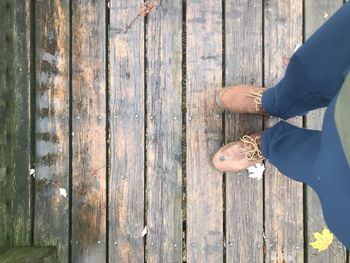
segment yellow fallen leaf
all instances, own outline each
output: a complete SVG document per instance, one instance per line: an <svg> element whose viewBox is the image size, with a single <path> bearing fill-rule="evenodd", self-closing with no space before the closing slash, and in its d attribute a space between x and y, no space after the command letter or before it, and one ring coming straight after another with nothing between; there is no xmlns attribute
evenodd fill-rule
<svg viewBox="0 0 350 263"><path fill-rule="evenodd" d="M314 232L313 235L316 240L315 241L310 243L310 244L313 248L318 249L319 252L324 250L328 248L328 247L333 241L333 234L326 228L324 228L322 232L323 233L318 232Z"/></svg>

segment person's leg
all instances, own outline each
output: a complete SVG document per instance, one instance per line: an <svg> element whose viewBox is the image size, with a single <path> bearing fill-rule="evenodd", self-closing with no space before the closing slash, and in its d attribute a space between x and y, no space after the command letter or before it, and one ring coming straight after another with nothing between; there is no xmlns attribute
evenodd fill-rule
<svg viewBox="0 0 350 263"><path fill-rule="evenodd" d="M342 243L350 249L350 168L347 162L334 121L334 108L337 95L335 95L326 111L323 123L322 131L309 130L297 127L283 121L264 131L261 136L261 149L263 156L281 172L288 177L294 180L305 183L315 190L319 198L321 203L325 221L329 228Z"/></svg>
<svg viewBox="0 0 350 263"><path fill-rule="evenodd" d="M306 182L306 177L309 176L312 169L312 166L317 156L320 146L321 132L316 130L310 130L297 127L284 121L281 121L274 126L263 131L261 138L261 149L262 155L282 173L290 178L300 182Z"/></svg>
<svg viewBox="0 0 350 263"><path fill-rule="evenodd" d="M262 107L270 114L281 118L286 119L299 115L304 115L309 111L317 108L326 107L338 91L345 77L345 73L350 69L350 2L345 4L300 47L292 56L286 70L284 77L273 87L268 89L263 93L262 100Z"/></svg>

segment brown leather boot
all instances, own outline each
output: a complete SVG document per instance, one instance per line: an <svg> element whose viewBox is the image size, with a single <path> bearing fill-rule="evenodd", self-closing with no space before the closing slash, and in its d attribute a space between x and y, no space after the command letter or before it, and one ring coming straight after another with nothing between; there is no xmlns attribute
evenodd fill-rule
<svg viewBox="0 0 350 263"><path fill-rule="evenodd" d="M262 132L256 133L250 136L244 135L239 141L226 144L217 150L213 155L211 160L214 167L218 170L222 172L237 172L246 169L251 166L257 163L262 162L265 158L262 154L260 148L261 136Z"/></svg>
<svg viewBox="0 0 350 263"><path fill-rule="evenodd" d="M256 86L248 85L236 85L238 86L233 86L225 88L219 91L216 96L216 102L218 106L226 110L238 113L252 113L257 114L270 115L261 107L261 100L263 92L266 90L265 88Z"/></svg>

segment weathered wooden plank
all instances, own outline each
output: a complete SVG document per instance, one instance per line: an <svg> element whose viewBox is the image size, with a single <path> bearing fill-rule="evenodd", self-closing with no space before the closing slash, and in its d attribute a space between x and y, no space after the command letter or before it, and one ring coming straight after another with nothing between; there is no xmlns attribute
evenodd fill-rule
<svg viewBox="0 0 350 263"><path fill-rule="evenodd" d="M303 221L303 184L293 180L283 175L266 160L265 181L265 229L266 241L266 262L282 262L286 261L293 262L302 262L304 257ZM265 86L268 87L277 84L278 80L283 77L288 61L297 45L302 42L302 1L298 0L290 0L284 1L270 0L264 2L264 10L265 26L264 30L265 40ZM278 118L267 118L265 120L265 128L271 127L278 122ZM293 125L301 126L302 122L302 117L297 117L289 120Z"/></svg>
<svg viewBox="0 0 350 263"><path fill-rule="evenodd" d="M263 181L249 178L246 170L238 173L226 173L226 262L263 262ZM262 1L244 1L230 0L225 2L225 80L226 86L241 84L245 84L262 85ZM237 114L226 112L225 135L226 143L237 140L245 134L251 134L257 132L262 131L262 116L246 114Z"/></svg>
<svg viewBox="0 0 350 263"><path fill-rule="evenodd" d="M3 254L0 255L0 262L5 263L18 263L22 262L29 263L38 263L36 262L45 263L55 263L60 261L58 261L57 252L57 248L55 247L23 247L21 248L17 248L7 251Z"/></svg>
<svg viewBox="0 0 350 263"><path fill-rule="evenodd" d="M222 85L222 1L210 1L188 0L186 4L186 70L186 108L186 145L187 215L187 262L223 262L223 211L222 174L211 167L210 156L220 146L222 139L222 115L215 103L215 95Z"/></svg>
<svg viewBox="0 0 350 263"><path fill-rule="evenodd" d="M322 210L319 199L317 195L312 188L307 186L306 192L307 194L307 235L306 240L308 252L307 255L308 262L346 262L346 249L339 241L335 239L333 244L331 245L333 250L329 249L321 253L311 247L310 242L314 242L313 232L321 232L323 228L327 226L324 221ZM342 0L317 0L305 0L305 21L304 30L306 39L328 19L334 12L340 8L343 2ZM306 127L310 129L316 129L321 130L325 111L325 109L318 109L310 112L306 117Z"/></svg>
<svg viewBox="0 0 350 263"><path fill-rule="evenodd" d="M31 226L30 179L29 173L31 156L30 151L31 140L30 137L31 124L30 113L30 87L31 79L30 60L31 50L30 37L31 15L31 5L29 1L8 1L0 1L0 114L1 118L0 127L0 243L0 253L13 246L29 245L31 237L30 224Z"/></svg>
<svg viewBox="0 0 350 263"><path fill-rule="evenodd" d="M72 86L72 171L73 175L72 188L72 262L104 262L106 258L106 26L105 1L81 0L72 2Z"/></svg>
<svg viewBox="0 0 350 263"><path fill-rule="evenodd" d="M146 142L147 148L147 178L147 226L148 230L147 239L147 262L182 262L182 166L182 147L181 143L182 133L181 95L182 51L181 41L182 25L182 0L166 0L159 5L156 11L148 14L147 33L147 95L147 138Z"/></svg>
<svg viewBox="0 0 350 263"><path fill-rule="evenodd" d="M142 231L144 227L144 117L144 45L144 19L138 16L140 4L144 1L136 0L112 0L111 4L110 17L110 90L109 105L111 117L110 126L110 156L109 215L110 229L109 242L109 257L112 262L144 262L144 241L142 235Z"/></svg>
<svg viewBox="0 0 350 263"><path fill-rule="evenodd" d="M38 1L35 6L36 20L35 26L36 40L36 122L36 150L35 219L35 231L34 236L35 244L40 246L53 245L58 246L58 251L60 262L68 262L68 233L69 225L68 203L69 198L59 193L63 191L69 192L69 4L69 0L59 1L52 0L48 1Z"/></svg>

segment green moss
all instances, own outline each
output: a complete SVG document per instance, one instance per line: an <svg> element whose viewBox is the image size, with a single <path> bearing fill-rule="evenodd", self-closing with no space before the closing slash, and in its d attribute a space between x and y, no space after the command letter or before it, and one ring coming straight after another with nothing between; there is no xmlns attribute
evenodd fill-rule
<svg viewBox="0 0 350 263"><path fill-rule="evenodd" d="M30 126L29 121L29 96L30 84L29 65L30 57L28 52L30 47L29 34L30 23L29 4L24 1L17 1L5 0L0 2L0 28L2 33L0 37L0 114L2 118L0 122L0 221L0 252L7 248L16 245L29 245L30 239L30 209L29 200L30 180L28 175L29 167L30 150L29 143Z"/></svg>
<svg viewBox="0 0 350 263"><path fill-rule="evenodd" d="M22 247L24 248L20 248L12 249L8 251L1 255L0 256L0 262L5 263L14 263L18 262L35 263L39 262L46 263L53 263L58 262L57 259L57 249L54 247Z"/></svg>

